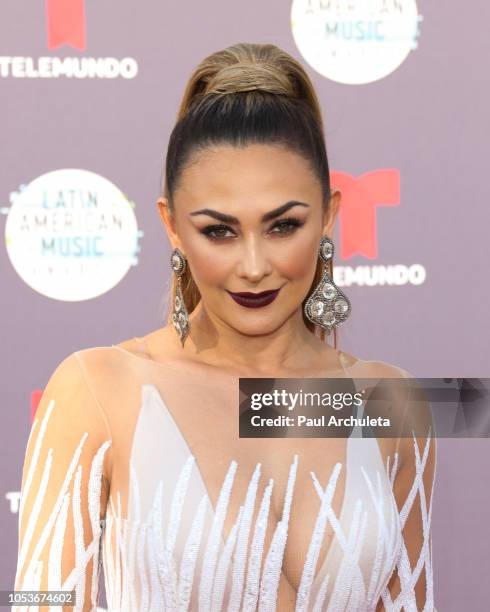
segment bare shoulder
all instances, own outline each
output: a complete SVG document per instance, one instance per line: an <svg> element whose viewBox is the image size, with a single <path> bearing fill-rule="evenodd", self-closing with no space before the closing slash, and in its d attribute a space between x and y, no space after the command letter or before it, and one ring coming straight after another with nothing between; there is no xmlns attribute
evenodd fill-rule
<svg viewBox="0 0 490 612"><path fill-rule="evenodd" d="M366 371L374 378L380 378L384 379L389 378L414 378L412 374L400 366L379 360L364 361Z"/></svg>
<svg viewBox="0 0 490 612"><path fill-rule="evenodd" d="M116 348L122 349L139 357L163 363L180 355L182 351L176 334L168 325L150 332L147 335L130 338L116 344Z"/></svg>
<svg viewBox="0 0 490 612"><path fill-rule="evenodd" d="M73 353L86 367L97 369L104 369L110 367L111 363L113 363L115 359L117 360L119 354L111 344L106 346L96 346L79 349Z"/></svg>
<svg viewBox="0 0 490 612"><path fill-rule="evenodd" d="M374 378L414 378L412 374L403 368L394 364L379 360L365 360L341 350L344 363L348 368L355 367L359 377Z"/></svg>
<svg viewBox="0 0 490 612"><path fill-rule="evenodd" d="M111 381L124 377L125 373L129 373L133 363L133 356L143 356L143 354L138 352L138 344L137 339L132 338L116 344L101 346L94 346L77 350L72 354L77 356L79 361L82 365L85 372L92 380Z"/></svg>
<svg viewBox="0 0 490 612"><path fill-rule="evenodd" d="M342 350L337 352L342 354L342 360L347 367L349 368L363 361L359 358Z"/></svg>

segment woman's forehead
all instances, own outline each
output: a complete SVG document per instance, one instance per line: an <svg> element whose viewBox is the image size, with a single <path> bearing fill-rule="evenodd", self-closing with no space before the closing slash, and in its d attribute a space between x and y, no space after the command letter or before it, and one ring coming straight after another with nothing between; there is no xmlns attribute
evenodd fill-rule
<svg viewBox="0 0 490 612"><path fill-rule="evenodd" d="M207 194L213 194L215 198L237 196L247 197L259 193L265 197L268 192L273 198L283 193L289 197L297 196L310 193L310 197L315 197L320 188L319 182L311 168L309 162L300 155L284 147L276 145L252 144L242 147L234 147L227 145L220 145L200 151L194 155L189 164L183 169L175 195L176 199L180 196L185 199L194 198L201 200Z"/></svg>

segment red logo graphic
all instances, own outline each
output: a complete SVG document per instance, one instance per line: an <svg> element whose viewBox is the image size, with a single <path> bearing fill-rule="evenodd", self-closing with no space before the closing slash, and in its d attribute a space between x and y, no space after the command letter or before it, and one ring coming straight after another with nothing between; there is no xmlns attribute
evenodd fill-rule
<svg viewBox="0 0 490 612"><path fill-rule="evenodd" d="M340 257L346 259L358 254L374 260L378 255L376 216L376 209L380 206L398 206L400 202L400 177L398 169L383 169L369 172L357 177L341 172L332 172L331 177L332 188L338 188L342 194L341 204L339 212L340 226Z"/></svg>
<svg viewBox="0 0 490 612"><path fill-rule="evenodd" d="M86 46L85 5L85 0L46 0L46 9L48 40L48 49L54 49L66 44L80 50L85 50Z"/></svg>

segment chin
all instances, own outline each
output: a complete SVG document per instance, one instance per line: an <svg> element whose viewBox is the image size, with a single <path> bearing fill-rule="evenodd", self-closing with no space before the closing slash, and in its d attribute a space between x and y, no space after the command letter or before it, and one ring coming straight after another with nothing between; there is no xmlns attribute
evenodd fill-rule
<svg viewBox="0 0 490 612"><path fill-rule="evenodd" d="M249 336L260 336L269 334L274 332L281 326L281 322L277 320L271 321L258 321L246 323L243 321L229 321L228 324L239 333Z"/></svg>

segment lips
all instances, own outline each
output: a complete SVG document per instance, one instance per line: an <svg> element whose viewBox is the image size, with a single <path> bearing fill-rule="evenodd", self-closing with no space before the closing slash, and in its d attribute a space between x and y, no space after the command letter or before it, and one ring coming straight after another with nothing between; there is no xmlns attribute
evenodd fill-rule
<svg viewBox="0 0 490 612"><path fill-rule="evenodd" d="M240 305L249 308L257 308L265 306L271 303L277 296L280 290L280 289L264 291L259 293L245 292L228 292L231 297Z"/></svg>

